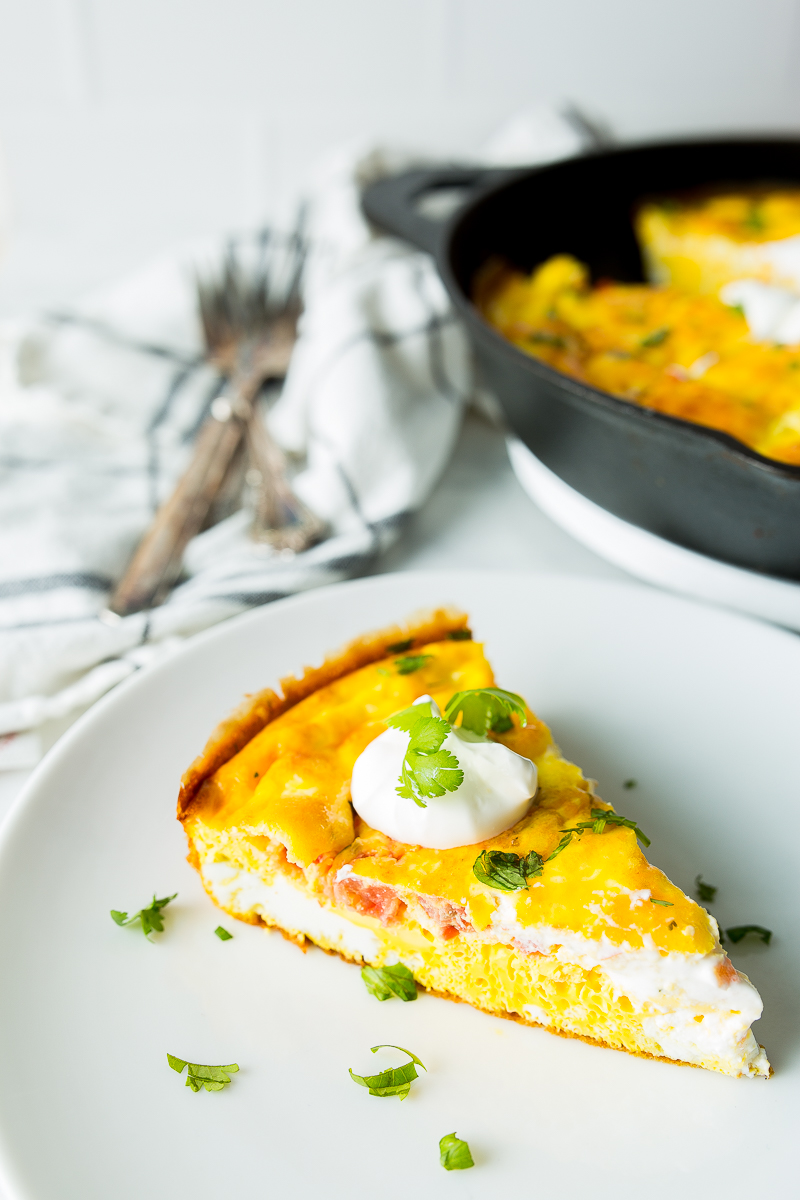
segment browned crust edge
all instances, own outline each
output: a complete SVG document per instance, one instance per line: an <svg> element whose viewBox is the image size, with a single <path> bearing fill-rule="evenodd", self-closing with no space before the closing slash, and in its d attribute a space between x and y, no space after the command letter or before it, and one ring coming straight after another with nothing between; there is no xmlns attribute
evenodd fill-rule
<svg viewBox="0 0 800 1200"><path fill-rule="evenodd" d="M281 695L268 688L245 698L241 705L217 726L200 755L194 760L183 776L177 804L177 818L183 822L192 814L197 794L204 781L236 754L269 723L317 690L356 670L387 656L395 644L408 641L417 645L441 640L449 634L469 627L467 615L453 608L442 608L413 614L406 622L363 635L327 657L319 667L305 669L301 677L288 676L280 680Z"/></svg>

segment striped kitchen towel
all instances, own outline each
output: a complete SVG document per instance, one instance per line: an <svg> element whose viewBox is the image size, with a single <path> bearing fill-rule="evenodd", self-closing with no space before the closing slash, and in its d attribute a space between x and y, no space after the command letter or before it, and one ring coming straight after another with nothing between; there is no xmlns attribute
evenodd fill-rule
<svg viewBox="0 0 800 1200"><path fill-rule="evenodd" d="M222 245L196 247L163 259L63 312L0 328L0 768L27 765L36 754L35 733L22 740L9 736L76 712L139 668L178 647L186 637L231 615L286 595L363 573L398 535L407 517L425 501L448 459L473 385L469 347L430 257L369 229L360 211L363 184L410 163L385 153L352 149L330 155L315 180L307 226L310 249L304 289L305 310L288 378L268 420L280 444L303 459L293 486L307 505L328 523L329 537L304 553L276 552L248 538L249 513L243 508L196 537L186 550L184 576L161 607L121 619L106 612L108 597L159 504L170 494L188 459L194 437L225 383L203 359L194 295L194 271L212 268L230 248L244 259L280 252L281 239L269 230ZM560 157L578 151L588 138L570 109L562 116L548 108L512 124L485 157L494 163L513 160Z"/></svg>
<svg viewBox="0 0 800 1200"><path fill-rule="evenodd" d="M185 576L160 608L121 619L105 612L108 596L158 505L168 496L187 461L194 436L225 382L203 359L194 298L194 268L210 268L230 248L240 259L273 253L280 240L268 230L217 248L205 246L162 260L70 310L24 326L6 326L0 334L0 733L28 730L86 705L142 665L175 648L188 635L243 610L292 593L362 573L398 535L408 515L424 501L449 457L471 386L468 349L430 257L370 231L360 213L353 159L343 156L331 163L308 229L312 245L301 333L288 378L270 417L276 436L305 463L293 481L298 495L330 526L328 538L304 553L277 552L248 538L249 512L244 508L193 539L185 557ZM21 748L10 739L0 742L0 764L19 765ZM373 176L385 168L374 154L369 165Z"/></svg>

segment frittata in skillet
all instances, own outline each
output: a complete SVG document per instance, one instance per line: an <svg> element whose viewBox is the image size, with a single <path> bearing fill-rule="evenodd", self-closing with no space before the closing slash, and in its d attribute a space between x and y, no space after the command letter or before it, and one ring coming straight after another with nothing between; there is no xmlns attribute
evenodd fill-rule
<svg viewBox="0 0 800 1200"><path fill-rule="evenodd" d="M599 279L590 284L588 268L567 254L556 254L527 275L498 260L490 260L475 277L473 299L487 320L522 350L573 377L633 403L728 434L768 458L800 466L800 188L764 186L729 191L707 192L652 199L640 205L633 219L648 284L633 284Z"/></svg>
<svg viewBox="0 0 800 1200"><path fill-rule="evenodd" d="M800 465L800 329L793 345L754 338L741 305L725 303L716 295L686 292L678 287L590 281L588 269L569 255L556 255L527 275L496 260L487 264L477 278L473 298L486 319L520 349L572 377L638 405L727 433L766 457Z"/></svg>

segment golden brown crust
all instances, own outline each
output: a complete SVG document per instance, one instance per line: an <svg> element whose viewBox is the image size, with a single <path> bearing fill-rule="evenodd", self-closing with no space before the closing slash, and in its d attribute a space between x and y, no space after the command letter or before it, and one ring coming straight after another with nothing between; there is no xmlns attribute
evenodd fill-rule
<svg viewBox="0 0 800 1200"><path fill-rule="evenodd" d="M193 762L183 776L177 806L178 819L183 822L192 814L197 793L204 782L236 754L266 725L314 692L348 674L383 658L392 652L391 648L401 642L421 645L443 639L453 632L467 629L468 616L454 609L441 608L412 615L407 622L361 636L327 658L320 667L306 669L300 678L289 676L280 680L282 696L268 688L246 698L240 706L215 729L202 752Z"/></svg>

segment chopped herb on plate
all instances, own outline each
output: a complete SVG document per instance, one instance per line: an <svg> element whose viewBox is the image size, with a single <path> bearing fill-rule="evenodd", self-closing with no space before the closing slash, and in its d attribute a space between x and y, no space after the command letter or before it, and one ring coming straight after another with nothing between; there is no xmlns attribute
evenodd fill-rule
<svg viewBox="0 0 800 1200"><path fill-rule="evenodd" d="M188 1066L186 1085L195 1093L204 1088L207 1092L220 1091L231 1082L230 1073L235 1073L239 1071L238 1063L216 1066L189 1063L168 1053L167 1057L169 1066L179 1074Z"/></svg>
<svg viewBox="0 0 800 1200"><path fill-rule="evenodd" d="M159 899L154 894L151 906L142 909L130 916L126 912L117 910L110 910L110 914L115 923L120 926L130 925L137 920L141 921L141 927L146 938L151 931L162 932L164 928L162 911L170 902L176 898L177 893L170 896Z"/></svg>
<svg viewBox="0 0 800 1200"><path fill-rule="evenodd" d="M398 1049L412 1060L398 1068L390 1068L372 1076L361 1076L349 1070L350 1077L360 1085L368 1088L370 1096L389 1097L398 1096L401 1101L409 1094L411 1083L418 1078L416 1064L426 1070L421 1060L411 1052L401 1047L387 1044L370 1047L372 1054L382 1048Z"/></svg>
<svg viewBox="0 0 800 1200"><path fill-rule="evenodd" d="M417 999L417 986L412 972L402 963L376 968L367 966L362 969L361 974L362 979L369 993L381 1001L396 997L406 1002L413 1001Z"/></svg>
<svg viewBox="0 0 800 1200"><path fill-rule="evenodd" d="M697 875L695 882L696 891L699 899L704 902L714 902L718 888L703 881L701 875Z"/></svg>
<svg viewBox="0 0 800 1200"><path fill-rule="evenodd" d="M459 1139L455 1133L451 1133L442 1137L439 1142L440 1158L441 1165L448 1171L453 1170L468 1169L475 1165L468 1144L465 1140Z"/></svg>
<svg viewBox="0 0 800 1200"><path fill-rule="evenodd" d="M758 925L751 924L728 928L725 931L728 937L735 944L740 942L747 936L751 934L757 936L764 944L769 945L772 937L772 931Z"/></svg>

